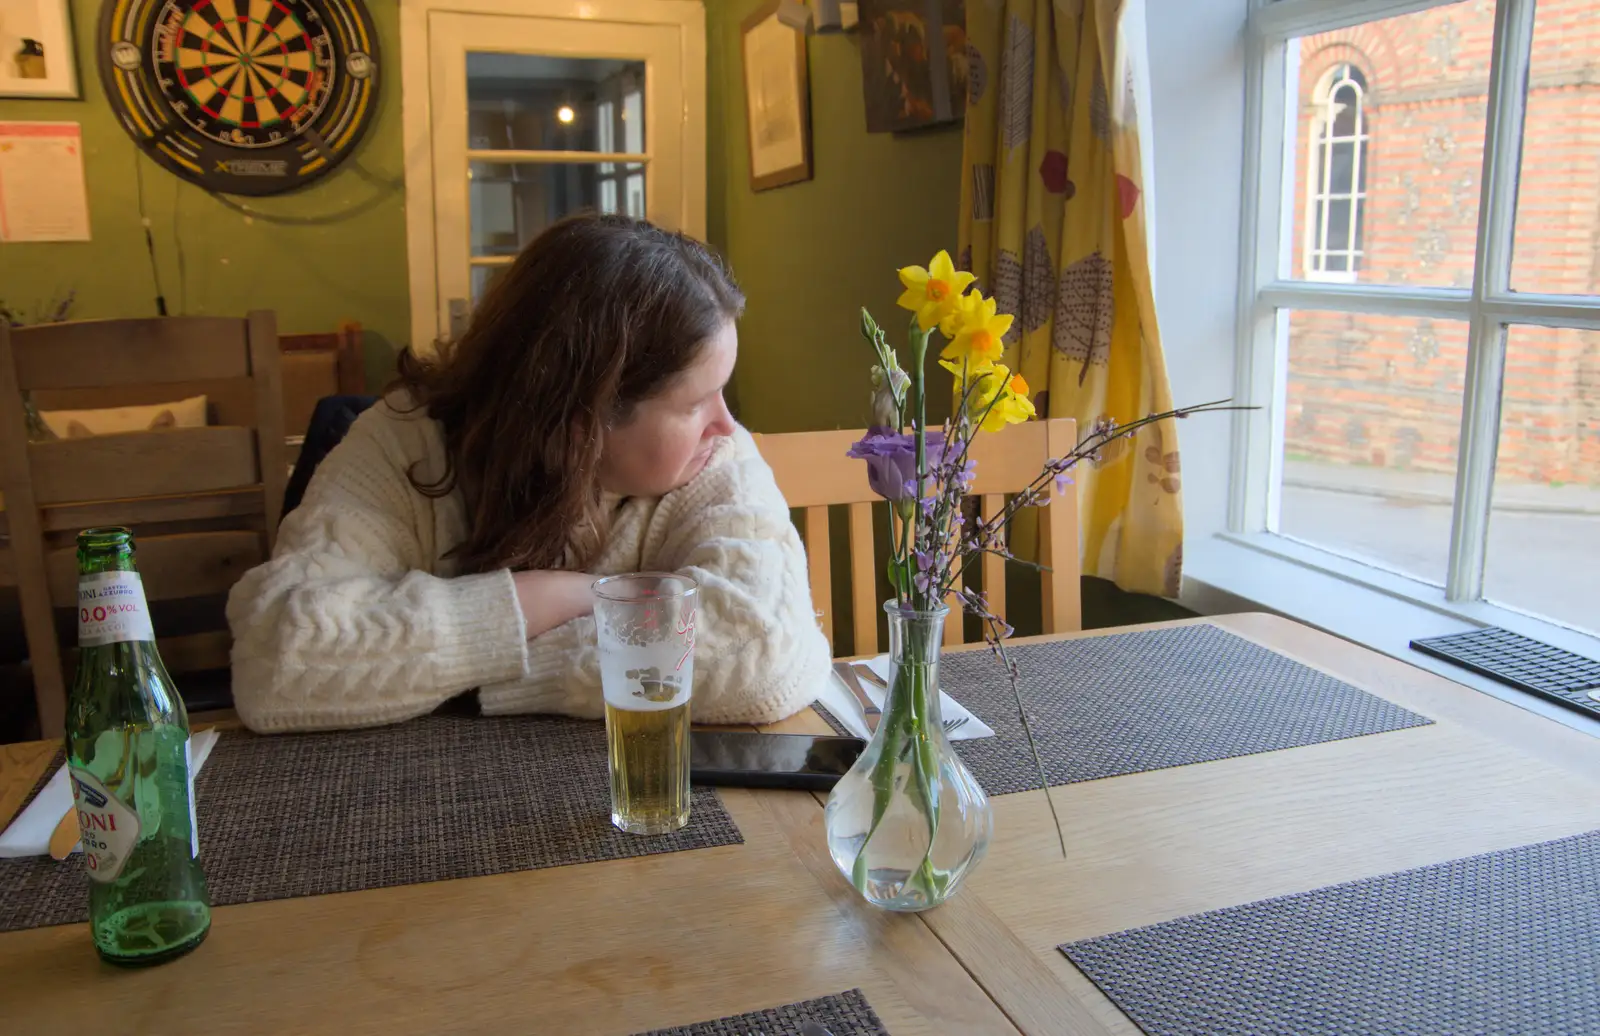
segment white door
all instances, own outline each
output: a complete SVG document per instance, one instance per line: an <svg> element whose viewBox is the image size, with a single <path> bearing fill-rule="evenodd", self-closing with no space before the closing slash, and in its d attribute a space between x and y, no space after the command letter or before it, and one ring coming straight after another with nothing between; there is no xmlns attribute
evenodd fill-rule
<svg viewBox="0 0 1600 1036"><path fill-rule="evenodd" d="M704 79L703 55L703 23L606 21L603 0L582 17L469 14L436 10L428 12L429 140L432 162L434 313L437 335L457 333L473 303L526 243L554 221L578 211L627 213L703 237L705 228ZM681 5L664 3L658 8L618 5L618 13L672 11Z"/></svg>

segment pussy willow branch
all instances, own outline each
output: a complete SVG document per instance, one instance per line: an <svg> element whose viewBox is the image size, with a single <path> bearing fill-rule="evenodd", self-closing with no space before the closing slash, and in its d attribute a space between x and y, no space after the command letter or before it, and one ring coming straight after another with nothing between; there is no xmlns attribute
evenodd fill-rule
<svg viewBox="0 0 1600 1036"><path fill-rule="evenodd" d="M983 618L987 627L986 636L992 650L998 657L1005 668L1026 738L1057 834L1063 857L1067 856L1063 826L1053 800L1050 783L1036 743L1018 684L1017 664L1009 657L1005 647L1006 635L1002 632L999 619L992 615L988 615Z"/></svg>
<svg viewBox="0 0 1600 1036"><path fill-rule="evenodd" d="M1255 407L1231 405L1231 400L1224 399L1149 415L1123 425L1114 426L1108 430L1093 431L1082 439L1063 458L1053 459L1028 487L1008 501L994 518L980 525L982 532L992 532L1009 523L1021 507L1034 505L1033 497L1058 475L1070 471L1080 462L1091 459L1098 450L1119 438L1130 437L1142 427L1168 419L1183 419L1193 414L1249 410Z"/></svg>

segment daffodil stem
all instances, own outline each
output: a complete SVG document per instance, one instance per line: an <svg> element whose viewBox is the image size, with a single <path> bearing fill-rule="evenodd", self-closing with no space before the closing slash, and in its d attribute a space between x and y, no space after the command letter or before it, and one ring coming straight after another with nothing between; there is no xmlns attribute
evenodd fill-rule
<svg viewBox="0 0 1600 1036"><path fill-rule="evenodd" d="M922 329L915 315L912 319L909 335L912 353L911 388L914 397L915 413L914 429L915 441L915 459L917 478L916 506L912 509L912 534L909 545L911 554L921 545L921 501L925 493L926 457L925 363L928 333ZM931 602L920 599L927 597L925 593L917 595L914 580L911 585L912 599L920 602L918 607L931 607Z"/></svg>

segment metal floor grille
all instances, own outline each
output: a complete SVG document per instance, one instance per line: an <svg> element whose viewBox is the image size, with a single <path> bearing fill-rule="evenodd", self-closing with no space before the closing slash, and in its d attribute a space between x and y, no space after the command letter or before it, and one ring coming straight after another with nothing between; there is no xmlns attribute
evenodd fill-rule
<svg viewBox="0 0 1600 1036"><path fill-rule="evenodd" d="M1412 648L1516 688L1548 699L1600 719L1600 662L1500 628L1487 627L1476 631L1410 641Z"/></svg>

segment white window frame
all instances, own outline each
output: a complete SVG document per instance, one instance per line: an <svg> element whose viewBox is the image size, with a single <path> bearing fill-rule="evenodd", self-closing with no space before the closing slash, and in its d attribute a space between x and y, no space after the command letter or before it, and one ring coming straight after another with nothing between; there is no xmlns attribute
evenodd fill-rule
<svg viewBox="0 0 1600 1036"><path fill-rule="evenodd" d="M1510 280L1522 133L1535 11L1534 0L1498 0L1487 107L1486 138L1473 278L1471 288L1398 286L1285 279L1291 247L1293 190L1285 191L1283 156L1296 134L1298 59L1288 40L1451 4L1452 0L1252 0L1247 29L1245 149L1243 163L1235 396L1261 405L1261 409L1235 415L1227 539L1379 592L1477 622L1501 608L1483 602L1483 578L1500 421L1507 326L1528 325L1600 330L1600 297L1511 291ZM1467 322L1469 339L1449 562L1441 600L1439 588L1276 535L1285 422L1287 358L1278 324L1293 309L1396 314Z"/></svg>
<svg viewBox="0 0 1600 1036"><path fill-rule="evenodd" d="M1327 71L1317 85L1313 103L1319 110L1312 118L1308 140L1307 161L1305 237L1303 244L1302 275L1307 280L1349 283L1356 281L1363 256L1362 210L1366 203L1366 193L1361 187L1370 136L1367 131L1366 112L1367 89L1364 82L1338 73L1350 71L1365 79L1364 74L1351 61L1340 61ZM1354 145L1349 193L1336 194L1331 192L1332 160L1334 145L1347 142ZM1332 130L1337 120L1336 95L1347 84L1357 92L1354 136L1335 137ZM1350 200L1350 219L1344 248L1328 248L1328 214L1334 200ZM1344 255L1346 269L1341 271L1325 269L1329 255ZM1311 169L1321 166L1320 174L1313 178Z"/></svg>
<svg viewBox="0 0 1600 1036"><path fill-rule="evenodd" d="M683 230L700 239L706 237L706 54L705 13L702 0L384 0L400 6L400 76L392 82L401 87L411 345L423 354L430 352L436 339L448 334L451 315L444 314L438 286L438 230L436 224L431 110L430 17L434 13L569 19L581 23L672 26L679 30L684 104L669 115L682 120L683 156Z"/></svg>

